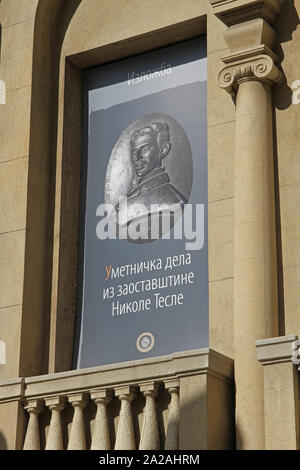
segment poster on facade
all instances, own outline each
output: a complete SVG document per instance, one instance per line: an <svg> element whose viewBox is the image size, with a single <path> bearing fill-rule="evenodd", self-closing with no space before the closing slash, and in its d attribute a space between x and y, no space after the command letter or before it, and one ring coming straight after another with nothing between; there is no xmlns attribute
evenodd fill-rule
<svg viewBox="0 0 300 470"><path fill-rule="evenodd" d="M208 257L207 234L207 120L206 105L207 97L206 42L204 38L197 38L86 71L83 75L83 156L79 267L79 291L74 362L75 369L166 355L175 352L208 347Z"/></svg>

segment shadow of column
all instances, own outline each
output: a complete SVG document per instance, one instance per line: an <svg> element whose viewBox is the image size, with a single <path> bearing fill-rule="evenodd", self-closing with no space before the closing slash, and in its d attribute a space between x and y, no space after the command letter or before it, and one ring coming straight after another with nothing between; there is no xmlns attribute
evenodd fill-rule
<svg viewBox="0 0 300 470"><path fill-rule="evenodd" d="M277 129L276 114L278 110L282 111L292 106L293 92L287 82L284 67L284 60L285 56L282 44L292 40L293 34L300 22L299 16L295 4L294 0L286 0L282 12L274 26L277 34L277 39L275 48L275 52L278 58L278 65L283 73L284 79L283 83L279 86L274 87L272 91L273 105L273 135L274 157L274 170L275 192L276 223L277 243L277 261L278 283L278 318L279 322L278 335L281 336L285 335L285 321L283 267L282 238L281 221L281 211L279 183L279 168L277 138Z"/></svg>
<svg viewBox="0 0 300 470"><path fill-rule="evenodd" d="M0 433L0 450L7 450L7 445L6 440L3 434L2 433L1 431Z"/></svg>

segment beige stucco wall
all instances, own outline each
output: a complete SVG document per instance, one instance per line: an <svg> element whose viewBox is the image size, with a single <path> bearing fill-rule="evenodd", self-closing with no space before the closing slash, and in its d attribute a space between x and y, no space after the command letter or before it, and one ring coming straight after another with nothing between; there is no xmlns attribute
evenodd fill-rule
<svg viewBox="0 0 300 470"><path fill-rule="evenodd" d="M227 51L222 36L223 26L212 14L211 7L208 1L190 1L184 3L180 1L147 1L132 5L129 1L119 9L118 2L105 2L100 10L98 0L90 0L80 4L75 12L70 25L66 33L62 49L60 88L61 95L64 89L64 71L65 57L72 56L78 52L104 46L109 43L122 41L132 37L145 35L154 30L159 30L181 22L185 22L194 18L207 16L208 79L208 191L210 228L209 229L209 247L210 311L210 324L211 346L231 357L233 356L232 317L232 215L233 180L232 164L234 120L234 106L230 98L219 89L216 82L216 75L220 57ZM62 158L61 142L59 133L58 144L58 158ZM55 230L59 232L59 215L56 216ZM73 171L73 176L77 177L78 172L76 167ZM52 279L58 276L58 265ZM154 47L152 41L146 48ZM56 313L52 306L52 315ZM222 162L224 170L220 171ZM56 180L60 181L60 174ZM57 187L57 193L61 188Z"/></svg>
<svg viewBox="0 0 300 470"><path fill-rule="evenodd" d="M1 339L6 345L6 364L1 366L1 378L17 376L19 371L20 334L22 318L23 285L26 226L27 183L29 152L30 112L32 69L33 34L37 1L24 2L18 0L13 2L7 1L1 2L0 11L2 30L1 59L1 79L6 83L6 105L1 105L0 120L0 179L1 183L0 226L0 265L0 323Z"/></svg>
<svg viewBox="0 0 300 470"><path fill-rule="evenodd" d="M43 355L39 349L42 343L38 340L35 349L28 344L27 336L40 335L47 338L47 332L40 332L49 327L49 321L43 322L41 316L47 317L42 298L39 303L34 300L44 288L40 283L42 265L38 266L44 254L41 238L52 236L49 232L39 233L37 212L41 214L46 209L38 195L43 189L39 184L39 178L44 170L43 162L46 158L41 136L46 132L33 113L31 105L31 92L35 93L33 107L41 107L37 113L44 113L50 96L51 67L49 71L48 44L40 40L42 34L50 36L53 28L40 13L35 23L35 14L38 1L12 1L1 2L2 45L1 76L7 87L7 105L2 105L0 121L1 142L0 155L1 162L0 177L3 186L0 222L1 264L0 280L1 324L2 340L7 344L7 365L0 365L0 378L10 378L19 374L19 367L28 374L47 370L43 359L37 364L24 366L18 364L21 342L24 361L30 362L24 351L30 351L29 356ZM231 99L217 87L216 76L221 56L227 51L221 34L225 27L213 15L208 1L153 1L128 2L111 1L100 4L97 0L80 1L63 39L60 66L58 124L56 204L55 215L51 317L52 342L55 337L55 317L57 310L56 290L58 286L59 268L59 256L61 177L64 76L65 58L83 51L122 41L199 17L207 18L208 64L208 110L209 252L210 303L210 334L212 347L232 357L232 222L233 166L232 162L234 121L234 106ZM32 78L33 43L34 30L36 35L35 52L40 61ZM78 178L78 164L71 161L69 167L69 178ZM32 151L32 161L39 160L31 172L28 164L30 144ZM31 259L37 256L35 267L30 267ZM32 241L32 230L37 230L36 240ZM41 154L33 145L40 142ZM25 260L28 274L24 280ZM143 48L153 48L153 42ZM38 7L43 11L44 1ZM51 4L59 7L59 1ZM9 334L13 329L15 338ZM45 176L42 183L48 184ZM29 312L35 310L35 317Z"/></svg>

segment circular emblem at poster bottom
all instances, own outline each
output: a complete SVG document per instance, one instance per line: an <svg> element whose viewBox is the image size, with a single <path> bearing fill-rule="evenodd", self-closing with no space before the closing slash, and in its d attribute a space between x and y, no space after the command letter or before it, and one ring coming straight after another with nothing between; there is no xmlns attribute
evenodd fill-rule
<svg viewBox="0 0 300 470"><path fill-rule="evenodd" d="M155 342L155 339L153 334L148 332L144 332L139 335L136 342L136 346L139 351L143 353L149 352L153 347Z"/></svg>

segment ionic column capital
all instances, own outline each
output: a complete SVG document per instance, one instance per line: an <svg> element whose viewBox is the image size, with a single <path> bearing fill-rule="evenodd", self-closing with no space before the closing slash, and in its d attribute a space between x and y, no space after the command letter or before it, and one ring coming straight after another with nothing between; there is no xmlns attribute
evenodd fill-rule
<svg viewBox="0 0 300 470"><path fill-rule="evenodd" d="M219 72L218 79L219 86L227 91L232 95L235 95L241 83L254 80L270 84L280 84L283 80L283 74L276 65L277 59L274 49L276 42L276 32L273 26L281 10L284 0L210 0L215 15L228 27L223 34L224 39L228 46L228 54L221 60L227 65Z"/></svg>
<svg viewBox="0 0 300 470"><path fill-rule="evenodd" d="M232 95L235 95L240 84L247 81L257 81L264 82L270 85L283 83L283 74L275 64L273 58L268 55L264 54L255 57L237 61L226 66L218 74L218 85Z"/></svg>

